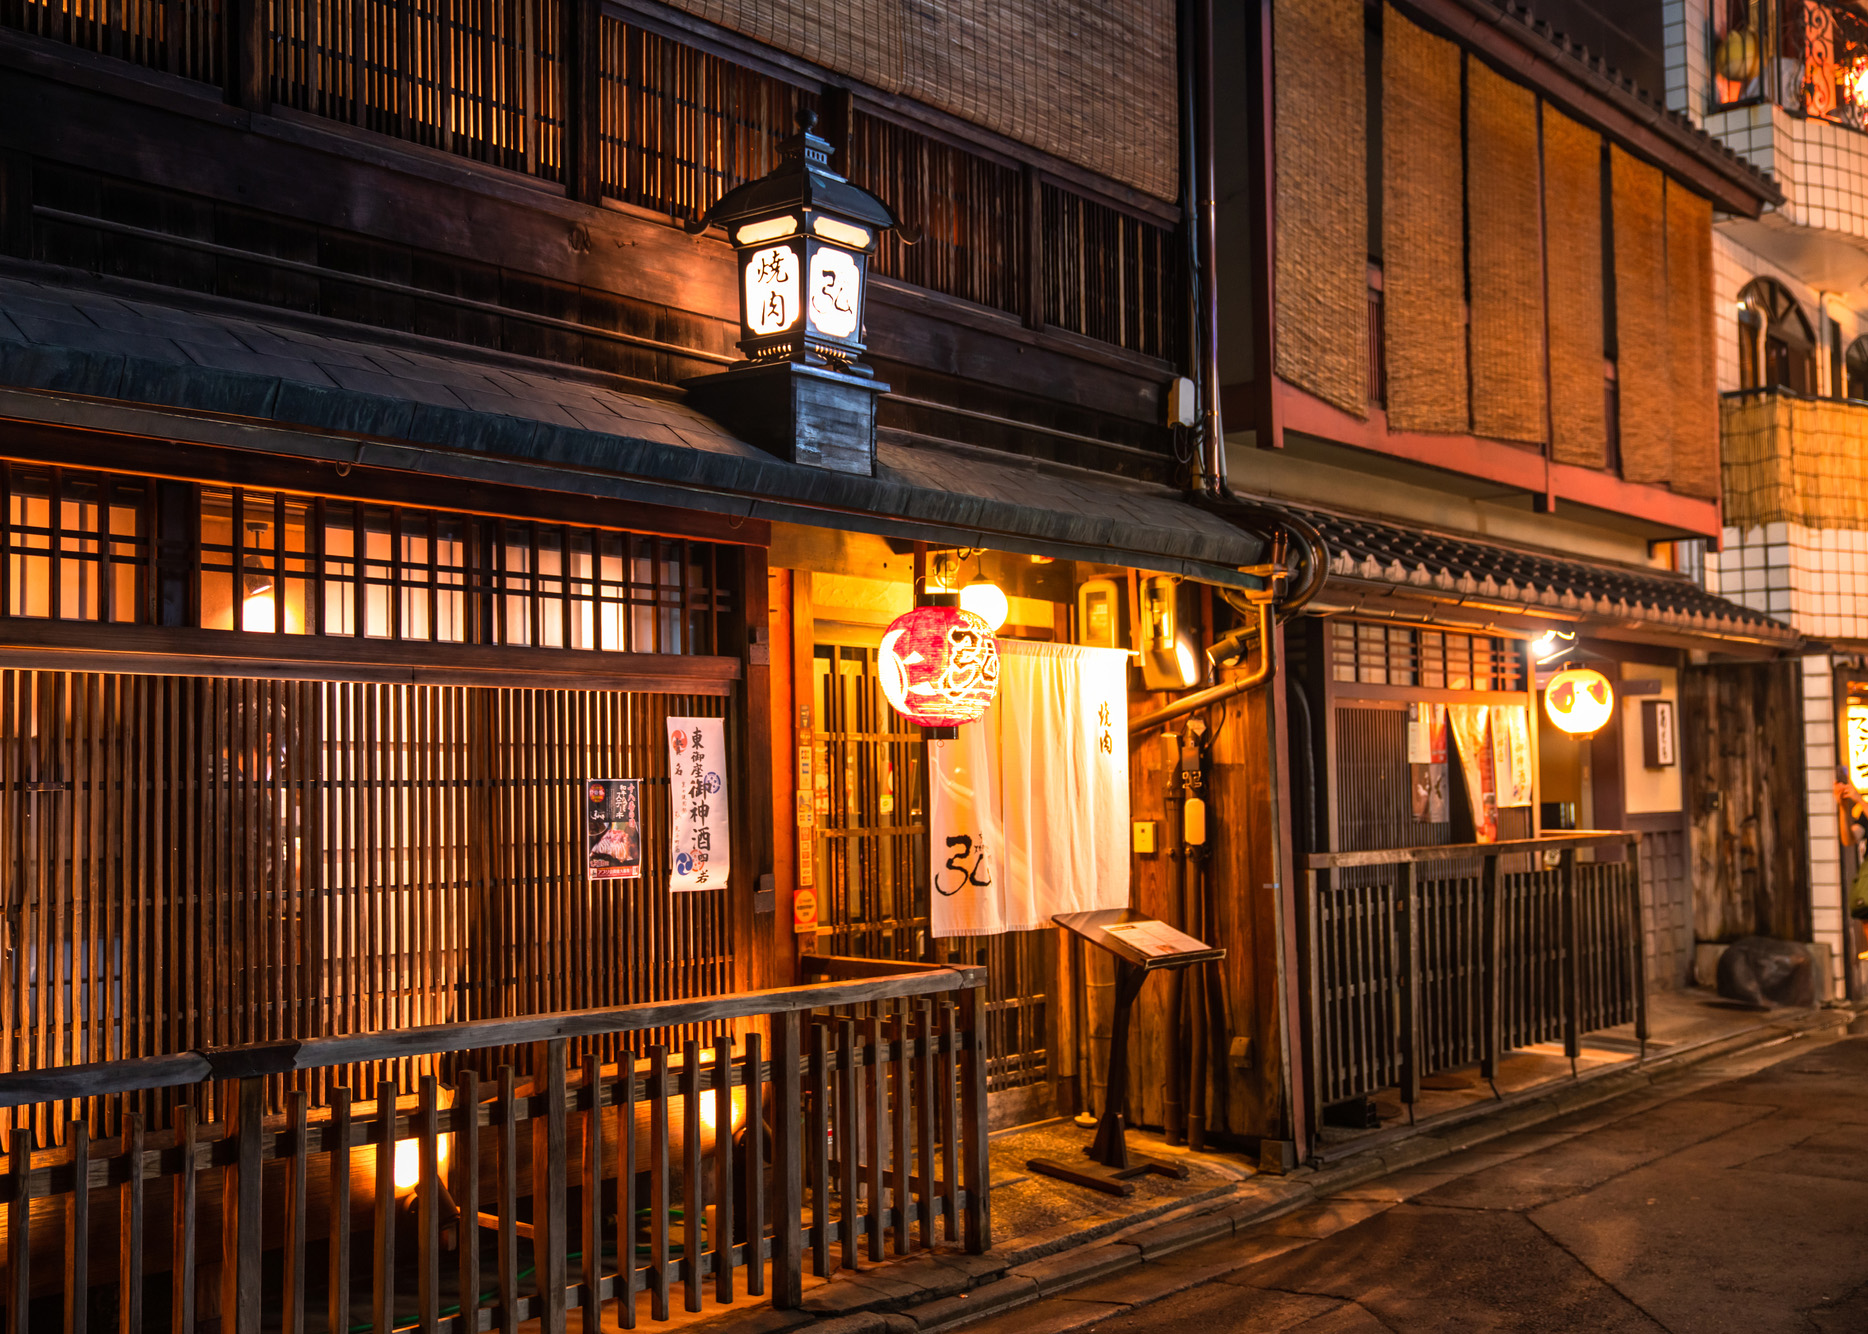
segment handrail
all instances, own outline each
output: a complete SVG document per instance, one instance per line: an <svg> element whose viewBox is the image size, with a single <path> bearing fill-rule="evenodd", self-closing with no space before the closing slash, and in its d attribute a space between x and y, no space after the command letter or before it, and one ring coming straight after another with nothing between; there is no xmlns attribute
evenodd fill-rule
<svg viewBox="0 0 1868 1334"><path fill-rule="evenodd" d="M1536 838L1507 840L1487 843L1465 843L1404 848L1318 853L1309 854L1306 863L1308 870L1413 863L1478 856L1611 846L1640 841L1640 832L1603 830L1555 833Z"/></svg>
<svg viewBox="0 0 1868 1334"><path fill-rule="evenodd" d="M126 1091L192 1085L211 1079L238 1079L349 1064L707 1023L899 997L930 995L985 986L984 967L913 967L915 971L723 995L651 1002L615 1008L591 1009L189 1051L157 1057L93 1063L0 1075L0 1109Z"/></svg>

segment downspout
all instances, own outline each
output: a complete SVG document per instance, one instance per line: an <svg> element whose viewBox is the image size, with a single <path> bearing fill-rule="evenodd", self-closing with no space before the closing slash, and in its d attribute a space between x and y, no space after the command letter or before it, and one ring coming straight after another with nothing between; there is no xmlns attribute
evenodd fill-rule
<svg viewBox="0 0 1868 1334"><path fill-rule="evenodd" d="M1214 28L1212 0L1193 0L1193 104L1197 242L1195 302L1198 313L1203 479L1206 494L1217 499L1228 494L1223 424L1220 404L1217 258L1216 139L1214 96Z"/></svg>

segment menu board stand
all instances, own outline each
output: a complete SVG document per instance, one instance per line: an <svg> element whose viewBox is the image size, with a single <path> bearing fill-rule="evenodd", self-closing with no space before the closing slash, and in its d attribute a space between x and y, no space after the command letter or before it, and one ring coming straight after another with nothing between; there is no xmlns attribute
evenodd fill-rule
<svg viewBox="0 0 1868 1334"><path fill-rule="evenodd" d="M1180 1164L1129 1153L1126 1143L1129 1033L1133 1006L1150 974L1225 958L1225 950L1208 946L1134 910L1114 909L1053 916L1053 922L1115 957L1116 971L1113 1023L1103 1107L1092 1143L1083 1150L1095 1166L1087 1169L1044 1158L1028 1160L1028 1170L1117 1196L1133 1194L1132 1178L1152 1173L1185 1180L1188 1170Z"/></svg>

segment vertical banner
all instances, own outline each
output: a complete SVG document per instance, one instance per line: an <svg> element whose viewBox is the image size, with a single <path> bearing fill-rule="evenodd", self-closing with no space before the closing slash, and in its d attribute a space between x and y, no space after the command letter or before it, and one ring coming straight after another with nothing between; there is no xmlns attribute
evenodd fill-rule
<svg viewBox="0 0 1868 1334"><path fill-rule="evenodd" d="M999 697L981 720L960 726L958 740L930 744L931 930L939 938L1048 927L1054 914L1128 905L1129 819L1126 653L1098 648L1002 640Z"/></svg>
<svg viewBox="0 0 1868 1334"><path fill-rule="evenodd" d="M1488 733L1489 707L1485 705L1452 704L1448 706L1448 723L1460 759L1476 841L1484 843L1496 840L1496 795L1493 753Z"/></svg>
<svg viewBox="0 0 1868 1334"><path fill-rule="evenodd" d="M1523 705L1492 706L1490 717L1497 808L1529 806L1532 802L1533 782L1527 708Z"/></svg>
<svg viewBox="0 0 1868 1334"><path fill-rule="evenodd" d="M1447 721L1445 705L1434 703L1410 703L1408 707L1407 741L1412 789L1412 812L1414 820L1425 823L1444 823L1448 820L1447 787Z"/></svg>
<svg viewBox="0 0 1868 1334"><path fill-rule="evenodd" d="M722 718L670 717L667 721L669 752L671 831L671 891L714 889L727 884L730 868L730 848L727 789L724 779L726 753Z"/></svg>
<svg viewBox="0 0 1868 1334"><path fill-rule="evenodd" d="M587 877L592 880L641 878L640 779L591 779L586 782Z"/></svg>

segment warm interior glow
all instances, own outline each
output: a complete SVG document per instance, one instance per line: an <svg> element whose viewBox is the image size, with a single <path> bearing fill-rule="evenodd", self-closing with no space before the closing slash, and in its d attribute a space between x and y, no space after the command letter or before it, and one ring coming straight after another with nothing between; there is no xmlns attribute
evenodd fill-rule
<svg viewBox="0 0 1868 1334"><path fill-rule="evenodd" d="M812 229L818 235L859 250L866 250L873 239L867 230L834 218L816 215L812 218Z"/></svg>
<svg viewBox="0 0 1868 1334"><path fill-rule="evenodd" d="M397 1141L393 1166L394 1186L397 1193L404 1193L414 1189L419 1182L420 1170L420 1144L415 1138ZM448 1136L438 1136L436 1142L437 1168L444 1165L448 1159L449 1145Z"/></svg>
<svg viewBox="0 0 1868 1334"><path fill-rule="evenodd" d="M241 627L244 631L268 633L274 632L277 627L277 608L272 586L268 583L258 590L247 594L242 602Z"/></svg>
<svg viewBox="0 0 1868 1334"><path fill-rule="evenodd" d="M959 597L961 608L978 616L995 632L1004 625L1009 615L1009 601L1005 592L992 582L981 578L974 581L961 590Z"/></svg>
<svg viewBox="0 0 1868 1334"><path fill-rule="evenodd" d="M735 233L735 244L743 246L792 235L797 229L797 218L788 215L783 217L761 220L747 224Z"/></svg>

